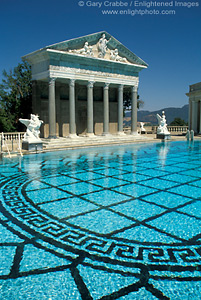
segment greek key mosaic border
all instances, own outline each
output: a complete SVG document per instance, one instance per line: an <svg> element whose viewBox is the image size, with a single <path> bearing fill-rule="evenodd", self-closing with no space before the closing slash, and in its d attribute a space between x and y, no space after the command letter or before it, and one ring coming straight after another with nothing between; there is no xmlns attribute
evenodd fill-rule
<svg viewBox="0 0 201 300"><path fill-rule="evenodd" d="M23 185L29 180L26 173L16 178L15 176L2 183L3 209L5 216L9 216L9 219L28 233L34 235L51 246L56 241L57 247L78 254L83 254L91 260L92 265L95 265L94 261L99 261L100 259L111 264L122 265L132 268L144 265L148 267L150 272L154 271L158 272L158 277L163 276L163 271L172 272L177 272L185 274L186 271L201 271L201 266L200 262L201 256L201 243L199 239L193 243L181 243L165 245L147 245L130 243L130 244L96 236L91 234L87 234L76 227L70 226L55 219L51 218L35 207L24 197L17 191L22 191Z"/></svg>

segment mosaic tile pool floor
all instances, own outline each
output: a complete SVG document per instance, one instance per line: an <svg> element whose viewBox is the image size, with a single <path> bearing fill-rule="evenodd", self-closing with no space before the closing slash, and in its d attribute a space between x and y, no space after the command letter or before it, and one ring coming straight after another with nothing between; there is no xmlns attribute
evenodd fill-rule
<svg viewBox="0 0 201 300"><path fill-rule="evenodd" d="M1 186L0 199L0 299L10 300L27 299L68 300L80 299L89 300L176 299L201 299L201 184L201 142L172 142L141 145L118 146L65 151L25 156L21 158L3 159L0 163L0 182Z"/></svg>

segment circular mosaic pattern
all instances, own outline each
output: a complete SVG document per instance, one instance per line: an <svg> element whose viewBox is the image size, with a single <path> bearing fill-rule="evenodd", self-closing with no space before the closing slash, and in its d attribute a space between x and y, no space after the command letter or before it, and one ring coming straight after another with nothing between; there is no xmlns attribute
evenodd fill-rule
<svg viewBox="0 0 201 300"><path fill-rule="evenodd" d="M2 182L2 211L13 223L20 227L26 237L35 238L37 243L57 252L64 250L71 254L73 259L74 255L78 255L91 265L99 266L107 264L107 268L121 270L123 266L129 273L139 278L148 271L151 278L159 277L164 278L172 277L189 278L189 271L191 277L199 279L201 249L200 242L200 230L201 220L199 212L201 184L198 177L201 168L191 151L186 152L181 156L176 148L172 152L168 149L161 146L153 150L151 147L138 151L138 157L135 152L112 153L108 155L97 154L92 157L88 157L83 154L74 161L65 158L40 161L40 169L28 171L24 169L20 175L14 175ZM195 155L200 155L198 147ZM170 157L166 162L168 151ZM54 166L60 162L59 168Z"/></svg>

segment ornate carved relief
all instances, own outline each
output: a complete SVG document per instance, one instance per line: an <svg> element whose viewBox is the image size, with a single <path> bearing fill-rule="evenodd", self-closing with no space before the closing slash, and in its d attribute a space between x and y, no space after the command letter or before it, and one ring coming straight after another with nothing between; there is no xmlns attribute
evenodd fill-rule
<svg viewBox="0 0 201 300"><path fill-rule="evenodd" d="M101 38L99 40L97 45L98 47L98 57L103 58L105 57L107 50L108 50L107 45L109 42L111 38L108 41L106 38L104 33Z"/></svg>
<svg viewBox="0 0 201 300"><path fill-rule="evenodd" d="M93 71L85 69L80 69L67 67L61 66L54 66L50 65L50 71L57 71L74 74L80 74L89 75L105 77L110 78L121 78L129 80L134 80L134 76L121 75L122 74L113 73L109 73L97 71ZM135 79L136 80L136 84L138 84L139 80L139 79L137 76Z"/></svg>
<svg viewBox="0 0 201 300"><path fill-rule="evenodd" d="M91 46L89 46L89 42L88 41L84 43L83 48L79 49L69 49L68 51L69 53L73 53L90 57L104 58L107 59L114 61L126 63L130 63L126 58L119 55L119 51L116 47L114 50L110 50L108 47L108 43L110 42L111 38L108 41L104 33L100 39L99 39L97 43Z"/></svg>
<svg viewBox="0 0 201 300"><path fill-rule="evenodd" d="M74 79L70 79L69 84L70 87L74 87L75 85L75 80Z"/></svg>
<svg viewBox="0 0 201 300"><path fill-rule="evenodd" d="M84 47L78 50L69 50L69 53L74 53L88 56L93 57L94 55L93 51L93 47L91 46L89 46L88 42L85 42Z"/></svg>
<svg viewBox="0 0 201 300"><path fill-rule="evenodd" d="M87 85L88 88L93 88L94 82L95 81L89 81Z"/></svg>
<svg viewBox="0 0 201 300"><path fill-rule="evenodd" d="M127 59L124 57L119 56L118 51L118 49L114 49L116 50L111 50L110 53L110 59L114 61L118 61L128 63Z"/></svg>

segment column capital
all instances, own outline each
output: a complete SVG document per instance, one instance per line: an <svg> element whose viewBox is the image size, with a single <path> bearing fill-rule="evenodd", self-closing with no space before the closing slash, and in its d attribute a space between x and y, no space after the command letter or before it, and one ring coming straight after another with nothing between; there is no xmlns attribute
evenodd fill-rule
<svg viewBox="0 0 201 300"><path fill-rule="evenodd" d="M95 82L93 81L88 81L87 86L89 88L93 88L93 86Z"/></svg>
<svg viewBox="0 0 201 300"><path fill-rule="evenodd" d="M104 83L104 89L109 89L109 87L110 83Z"/></svg>
<svg viewBox="0 0 201 300"><path fill-rule="evenodd" d="M134 85L136 86L132 86L132 88L131 86L132 92L137 92L138 88L138 86Z"/></svg>
<svg viewBox="0 0 201 300"><path fill-rule="evenodd" d="M50 77L48 78L49 84L50 85L55 85L56 78L54 77Z"/></svg>
<svg viewBox="0 0 201 300"><path fill-rule="evenodd" d="M75 85L75 79L70 79L69 84L69 86L74 87Z"/></svg>
<svg viewBox="0 0 201 300"><path fill-rule="evenodd" d="M124 86L123 84L120 84L118 87L119 90L123 90Z"/></svg>

